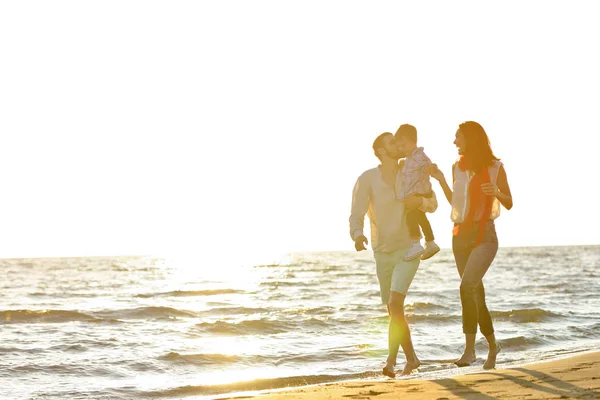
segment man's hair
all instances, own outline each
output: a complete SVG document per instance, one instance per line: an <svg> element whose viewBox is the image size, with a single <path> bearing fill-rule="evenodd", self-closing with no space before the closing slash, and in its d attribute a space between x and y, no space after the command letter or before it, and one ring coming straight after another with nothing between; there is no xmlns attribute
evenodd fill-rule
<svg viewBox="0 0 600 400"><path fill-rule="evenodd" d="M395 138L398 139L407 139L415 143L417 143L417 131L415 127L409 124L402 124L398 129L395 134Z"/></svg>
<svg viewBox="0 0 600 400"><path fill-rule="evenodd" d="M375 155L381 162L381 157L379 153L378 154L378 149L385 148L384 138L388 136L389 135L394 135L390 132L385 132L376 137L373 143L373 150L375 154Z"/></svg>

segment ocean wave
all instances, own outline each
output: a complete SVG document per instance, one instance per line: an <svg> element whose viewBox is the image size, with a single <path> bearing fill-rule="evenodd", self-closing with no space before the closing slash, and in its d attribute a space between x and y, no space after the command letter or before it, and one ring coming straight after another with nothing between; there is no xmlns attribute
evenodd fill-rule
<svg viewBox="0 0 600 400"><path fill-rule="evenodd" d="M426 302L414 302L416 303L406 305L405 307L405 311L410 312L423 311L442 310L446 310L449 308L438 304Z"/></svg>
<svg viewBox="0 0 600 400"><path fill-rule="evenodd" d="M321 289L314 289L315 285L314 282L303 280L290 281L279 279L275 280L266 280L260 283L260 286L267 287L289 287L298 288L302 287L305 292L307 289L312 291L323 290ZM323 286L334 281L322 279L319 281L319 285Z"/></svg>
<svg viewBox="0 0 600 400"><path fill-rule="evenodd" d="M356 271L349 272L345 272L333 273L329 275L336 278L362 277L366 276L369 277L373 276L373 274L371 271L367 271L355 270Z"/></svg>
<svg viewBox="0 0 600 400"><path fill-rule="evenodd" d="M198 314L193 312L169 307L153 306L149 306L147 307L141 307L130 309L112 310L96 312L94 314L105 318L109 317L123 319L161 319L184 318L191 318L198 317Z"/></svg>
<svg viewBox="0 0 600 400"><path fill-rule="evenodd" d="M70 298L76 297L83 298L92 298L101 296L101 293L81 293L71 292L71 293L62 291L64 292L54 292L56 293L48 292L36 292L28 294L29 297L43 297L55 299Z"/></svg>
<svg viewBox="0 0 600 400"><path fill-rule="evenodd" d="M83 312L71 310L8 310L0 312L0 324L29 323L60 323L78 321L93 323L123 323L122 320L131 319L162 319L185 318L195 318L199 316L198 314L193 312L169 307L151 306L128 309L107 310L90 312Z"/></svg>
<svg viewBox="0 0 600 400"><path fill-rule="evenodd" d="M256 320L246 320L238 322L228 322L224 321L208 322L204 322L196 325L196 328L215 334L226 335L242 335L265 334L274 334L286 332L294 328L294 324L286 321L262 319Z"/></svg>
<svg viewBox="0 0 600 400"><path fill-rule="evenodd" d="M368 305L361 304L357 304L359 305L348 305L344 306L339 309L341 311L364 312L368 312L370 313L377 309L370 304Z"/></svg>
<svg viewBox="0 0 600 400"><path fill-rule="evenodd" d="M171 352L163 356L159 357L159 360L166 361L173 363L187 365L219 366L231 364L237 364L256 365L261 364L274 365L278 366L287 364L292 365L321 362L327 363L337 360L347 360L368 357L365 352L367 350L362 349L357 346L349 346L346 348L340 348L325 350L315 353L299 353L282 356L243 355L221 354L182 354L175 352Z"/></svg>
<svg viewBox="0 0 600 400"><path fill-rule="evenodd" d="M534 308L532 309L522 309L506 311L491 311L492 319L499 321L508 321L520 323L540 322L546 319L555 317L559 317L560 315L549 311L538 308Z"/></svg>
<svg viewBox="0 0 600 400"><path fill-rule="evenodd" d="M0 347L0 354L6 353L21 354L38 354L57 351L76 352L84 352L97 347L115 347L117 340L113 338L114 339L92 340L77 340L77 343L64 344L60 344L45 348L41 348L37 347L33 348L7 347Z"/></svg>
<svg viewBox="0 0 600 400"><path fill-rule="evenodd" d="M35 263L29 262L19 262L21 263L17 263L17 265L22 267L29 268L33 268L34 264Z"/></svg>
<svg viewBox="0 0 600 400"><path fill-rule="evenodd" d="M336 308L328 306L319 306L321 307L302 308L304 307L294 308L290 308L278 311L280 314L295 315L330 315L336 312Z"/></svg>
<svg viewBox="0 0 600 400"><path fill-rule="evenodd" d="M119 346L120 340L116 338L112 337L113 338L89 339L81 338L77 339L77 344L91 349L104 348L114 348Z"/></svg>
<svg viewBox="0 0 600 400"><path fill-rule="evenodd" d="M244 357L236 355L218 354L180 354L176 352L171 352L158 358L161 360L183 364L202 365L219 365L237 363L244 361L248 361L248 357ZM255 362L258 356L252 358Z"/></svg>
<svg viewBox="0 0 600 400"><path fill-rule="evenodd" d="M600 336L600 323L596 323L591 325L569 326L568 325L568 329L573 332L579 337L586 338L596 337Z"/></svg>
<svg viewBox="0 0 600 400"><path fill-rule="evenodd" d="M260 265L256 265L252 267L254 268L275 268L284 267L287 265L285 264L262 264Z"/></svg>
<svg viewBox="0 0 600 400"><path fill-rule="evenodd" d="M422 323L436 323L461 322L461 315L455 314L422 314L406 313L405 315L408 322L411 323L417 322ZM381 315L381 316L370 318L376 320L385 321L385 322L389 321L389 315Z"/></svg>
<svg viewBox="0 0 600 400"><path fill-rule="evenodd" d="M305 320L301 320L296 323L304 327L309 333L312 329L319 328L343 326L353 324L359 322L359 321L352 319L337 319L325 317L326 318L310 318Z"/></svg>
<svg viewBox="0 0 600 400"><path fill-rule="evenodd" d="M15 354L28 353L37 354L42 353L46 351L46 349L36 348L28 348L6 347L0 347L0 354L12 353Z"/></svg>
<svg viewBox="0 0 600 400"><path fill-rule="evenodd" d="M83 366L77 366L62 364L27 364L25 365L18 365L10 367L6 370L12 373L24 373L26 374L39 372L40 373L71 374L77 376L92 376L92 371L87 369Z"/></svg>
<svg viewBox="0 0 600 400"><path fill-rule="evenodd" d="M549 318L553 318L560 317L560 315L543 309L535 308L533 309L525 309L506 311L492 311L490 312L494 321L508 321L516 323L524 323L539 322ZM452 322L460 322L462 318L460 314L421 313L407 312L406 317L409 322L422 322L429 323ZM421 303L412 309L414 310L427 311L428 309L436 309L437 305L432 305L428 303ZM389 316L385 315L378 318L387 320ZM407 311L411 309L407 306ZM438 307L444 308L442 305Z"/></svg>
<svg viewBox="0 0 600 400"><path fill-rule="evenodd" d="M210 289L208 290L180 290L165 292L154 293L144 294L139 294L134 297L140 298L167 297L187 297L206 296L210 296L228 294L237 294L244 293L244 291L232 289Z"/></svg>
<svg viewBox="0 0 600 400"><path fill-rule="evenodd" d="M368 349L369 345L358 345L356 346L347 346L329 349L324 349L316 353L292 354L277 358L273 363L278 366L285 364L296 365L300 364L317 363L321 362L326 363L330 363L339 360L347 361L353 359L362 359L367 358L373 355L373 351Z"/></svg>
<svg viewBox="0 0 600 400"><path fill-rule="evenodd" d="M88 347L85 346L81 344L66 344L64 345L56 345L49 348L49 350L53 351L70 352L80 353L81 352L85 352L89 350Z"/></svg>
<svg viewBox="0 0 600 400"><path fill-rule="evenodd" d="M110 266L112 270L122 272L128 272L130 271L135 268L128 265L126 264L114 263L110 265Z"/></svg>
<svg viewBox="0 0 600 400"><path fill-rule="evenodd" d="M521 350L533 348L544 345L548 344L550 341L539 336L534 337L518 336L517 337L505 338L498 340L503 349L509 350ZM485 349L487 349L487 345L485 345ZM484 345L481 345L483 350Z"/></svg>
<svg viewBox="0 0 600 400"><path fill-rule="evenodd" d="M93 323L119 323L123 322L113 318L106 318L100 317L92 313L86 313L70 310L8 310L0 312L0 323L8 324L23 323L57 323L74 322L79 321Z"/></svg>
<svg viewBox="0 0 600 400"><path fill-rule="evenodd" d="M241 307L219 307L210 309L202 312L203 315L248 315L266 313L270 311L268 309L260 308L252 308L240 306Z"/></svg>
<svg viewBox="0 0 600 400"><path fill-rule="evenodd" d="M275 334L287 332L294 330L306 334L322 333L325 329L340 328L346 329L348 325L359 324L363 321L357 319L339 318L331 318L326 316L319 318L294 318L280 319L266 318L243 320L238 322L234 322L219 320L211 322L203 322L195 325L195 329L197 329L214 334L227 335L240 335Z"/></svg>
<svg viewBox="0 0 600 400"><path fill-rule="evenodd" d="M507 255L511 257L537 259L555 258L558 254L556 252L542 251L532 251L518 252L510 251Z"/></svg>
<svg viewBox="0 0 600 400"><path fill-rule="evenodd" d="M433 323L438 324L436 323L461 322L461 315L453 314L417 314L407 313L406 318L409 323L416 322Z"/></svg>
<svg viewBox="0 0 600 400"><path fill-rule="evenodd" d="M123 378L127 377L127 375L116 371L114 369L101 367L91 367L87 365L65 364L27 364L25 365L18 365L7 368L6 371L11 374L24 374L26 375L34 373L47 374L54 374L67 376L90 377L96 378L100 377Z"/></svg>
<svg viewBox="0 0 600 400"><path fill-rule="evenodd" d="M530 291L536 293L559 293L563 294L580 293L582 289L580 289L575 281L571 280L569 285L566 285L562 282L554 283L550 283L539 281L539 282L534 280L530 284L521 286L524 291Z"/></svg>
<svg viewBox="0 0 600 400"><path fill-rule="evenodd" d="M359 299L360 298L366 298L364 299L371 298L376 298L380 297L380 291L378 290L369 290L361 292L357 295Z"/></svg>
<svg viewBox="0 0 600 400"><path fill-rule="evenodd" d="M95 319L94 316L76 311L62 310L9 310L0 312L0 323L57 323L73 321L86 321Z"/></svg>
<svg viewBox="0 0 600 400"><path fill-rule="evenodd" d="M153 391L138 391L120 390L125 394L133 394L145 398L153 398L185 396L215 395L233 392L251 391L313 385L338 381L367 379L380 376L380 371L371 371L354 374L334 375L310 375L262 379L219 385L191 386L182 386L169 389Z"/></svg>

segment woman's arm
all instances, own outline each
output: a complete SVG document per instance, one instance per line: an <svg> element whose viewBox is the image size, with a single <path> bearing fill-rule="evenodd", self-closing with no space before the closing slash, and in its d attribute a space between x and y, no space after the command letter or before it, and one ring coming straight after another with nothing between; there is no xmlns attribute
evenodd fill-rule
<svg viewBox="0 0 600 400"><path fill-rule="evenodd" d="M452 194L453 196L452 190L449 186L443 174L439 169L435 163L430 166L430 175L439 182L442 189L446 198L450 205L452 205ZM452 170L453 172L453 181L454 179L454 166Z"/></svg>
<svg viewBox="0 0 600 400"><path fill-rule="evenodd" d="M513 207L513 202L511 193L507 178L506 172L503 165L501 165L499 171L497 181L497 185L492 185L491 183L482 185L483 192L489 195L495 196L506 209L509 210Z"/></svg>

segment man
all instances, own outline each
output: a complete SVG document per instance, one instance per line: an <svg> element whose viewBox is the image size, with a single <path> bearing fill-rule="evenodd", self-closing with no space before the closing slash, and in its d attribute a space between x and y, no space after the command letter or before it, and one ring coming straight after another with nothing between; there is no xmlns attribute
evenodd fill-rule
<svg viewBox="0 0 600 400"><path fill-rule="evenodd" d="M404 164L398 164L399 157L405 157L397 147L392 133L386 132L377 137L373 144L373 150L381 163L378 167L368 170L361 175L354 186L350 221L350 234L355 243L356 251L366 250L365 245L368 241L363 232L365 214L368 214L371 228L371 238L382 301L387 306L390 319L388 336L388 357L383 372L386 376L395 377L394 369L400 345L406 357L406 364L401 375L406 375L421 365L415 353L410 334L409 328L404 315L404 300L419 265L419 258L409 261L403 260L409 250L411 242L405 216L405 206L409 209L419 209L426 212L434 212L438 206L435 194L429 198L409 196L402 201L397 200L395 192L402 186L401 172Z"/></svg>

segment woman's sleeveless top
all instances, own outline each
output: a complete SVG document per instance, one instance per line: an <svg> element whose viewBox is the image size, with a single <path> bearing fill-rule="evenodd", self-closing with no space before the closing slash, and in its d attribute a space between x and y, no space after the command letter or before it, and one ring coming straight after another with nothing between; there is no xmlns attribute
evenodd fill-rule
<svg viewBox="0 0 600 400"><path fill-rule="evenodd" d="M468 210L470 206L468 192L469 184L474 174L472 171L463 171L459 168L458 163L455 163L454 170L454 176L452 202L451 220L457 225L463 222ZM496 186L499 170L502 165L501 161L495 160L493 165L488 167L489 170L490 182ZM498 199L494 198L490 215L490 219L494 220L500 216L500 203ZM480 220L483 212L483 203L475 215L474 221Z"/></svg>

